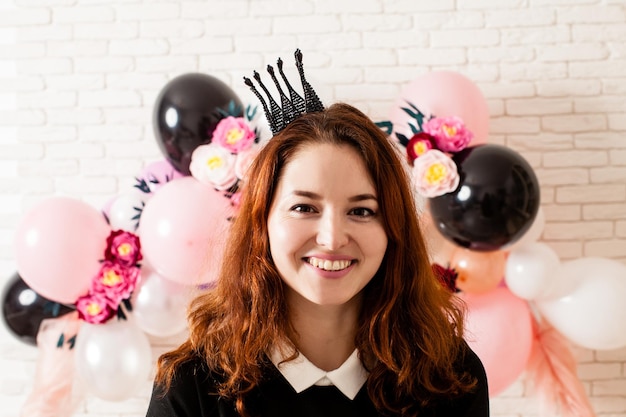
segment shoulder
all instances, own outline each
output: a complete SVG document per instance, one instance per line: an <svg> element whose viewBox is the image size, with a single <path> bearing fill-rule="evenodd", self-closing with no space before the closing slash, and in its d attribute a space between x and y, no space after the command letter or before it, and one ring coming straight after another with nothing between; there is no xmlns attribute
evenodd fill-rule
<svg viewBox="0 0 626 417"><path fill-rule="evenodd" d="M458 370L467 372L471 375L479 380L479 382L482 381L486 384L487 382L486 373L482 362L478 356L464 340L461 344L460 354L456 365Z"/></svg>
<svg viewBox="0 0 626 417"><path fill-rule="evenodd" d="M169 390L165 390L159 386L154 386L148 410L147 417L214 417L226 415L221 410L223 406L223 402L217 394L218 378L210 372L203 358L196 356L178 366Z"/></svg>
<svg viewBox="0 0 626 417"><path fill-rule="evenodd" d="M444 415L450 415L470 417L484 417L489 416L489 404L488 383L486 373L483 364L478 356L465 341L463 341L458 359L455 364L455 368L460 375L464 374L476 382L473 388L469 391L461 395L446 402L450 409L450 413Z"/></svg>

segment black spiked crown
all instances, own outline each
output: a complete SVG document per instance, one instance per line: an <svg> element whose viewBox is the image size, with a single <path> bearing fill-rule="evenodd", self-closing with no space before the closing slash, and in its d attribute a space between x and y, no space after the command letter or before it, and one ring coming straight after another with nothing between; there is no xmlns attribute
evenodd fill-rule
<svg viewBox="0 0 626 417"><path fill-rule="evenodd" d="M257 82L267 97L267 103L250 78L244 76L244 81L250 88L260 101L270 126L271 130L274 135L281 131L287 125L303 114L307 113L323 111L324 107L316 93L306 79L304 73L302 58L302 53L298 48L294 54L297 68L303 88L304 98L296 92L288 80L283 71L283 61L279 57L277 63L278 71L287 89L289 96L284 92L272 66L268 64L267 69L278 91L280 99L280 105L277 103L261 80L260 74L256 71L253 72L253 77Z"/></svg>

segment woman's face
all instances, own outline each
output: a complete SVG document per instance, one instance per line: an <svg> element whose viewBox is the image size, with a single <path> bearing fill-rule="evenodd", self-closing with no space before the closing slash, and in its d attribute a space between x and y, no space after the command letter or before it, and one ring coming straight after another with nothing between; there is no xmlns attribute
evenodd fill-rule
<svg viewBox="0 0 626 417"><path fill-rule="evenodd" d="M376 192L363 161L357 152L350 147L327 144L313 144L302 147L285 166L270 208L268 219L268 229L271 254L275 264L288 289L288 299L302 298L319 305L342 305L355 298L372 278L381 264L387 247L387 237L382 224Z"/></svg>

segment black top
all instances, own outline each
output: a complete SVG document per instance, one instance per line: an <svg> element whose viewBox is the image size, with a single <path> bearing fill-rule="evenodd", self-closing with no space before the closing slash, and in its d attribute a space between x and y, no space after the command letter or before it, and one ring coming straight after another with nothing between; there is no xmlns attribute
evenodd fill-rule
<svg viewBox="0 0 626 417"><path fill-rule="evenodd" d="M257 388L246 403L252 415L262 417L366 417L382 416L377 412L368 396L365 383L353 401L346 397L335 386L313 386L298 394L274 366L270 365L267 377ZM233 402L217 396L215 387L216 382L207 371L202 359L198 358L182 365L170 389L163 397L161 389L154 388L146 417L237 417ZM468 349L467 353L459 363L459 369L464 369L477 378L478 384L472 392L453 398L448 398L435 402L421 412L419 416L430 417L489 417L489 401L486 375L482 364L474 352Z"/></svg>

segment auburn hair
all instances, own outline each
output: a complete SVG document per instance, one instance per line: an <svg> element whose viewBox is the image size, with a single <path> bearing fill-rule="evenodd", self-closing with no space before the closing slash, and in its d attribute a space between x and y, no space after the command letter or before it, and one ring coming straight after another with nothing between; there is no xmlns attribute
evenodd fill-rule
<svg viewBox="0 0 626 417"><path fill-rule="evenodd" d="M283 282L271 258L268 236L267 219L277 185L285 166L302 146L321 143L351 146L361 155L377 192L381 220L388 239L388 245L380 269L363 290L363 301L354 343L368 372L367 388L370 399L381 413L414 416L434 398L461 394L474 386L475 382L468 374L459 374L453 366L462 351L463 307L438 281L431 268L426 246L420 230L417 211L406 168L397 149L379 128L363 113L350 105L338 103L321 112L304 114L275 135L262 149L249 169L240 208L233 222L216 285L191 301L188 315L189 337L182 345L159 358L155 382L167 391L180 364L199 356L204 358L210 371L223 377L216 393L234 400L240 415L247 416L246 397L260 382L272 347L283 342L292 347L289 337L294 331L289 318Z"/></svg>

